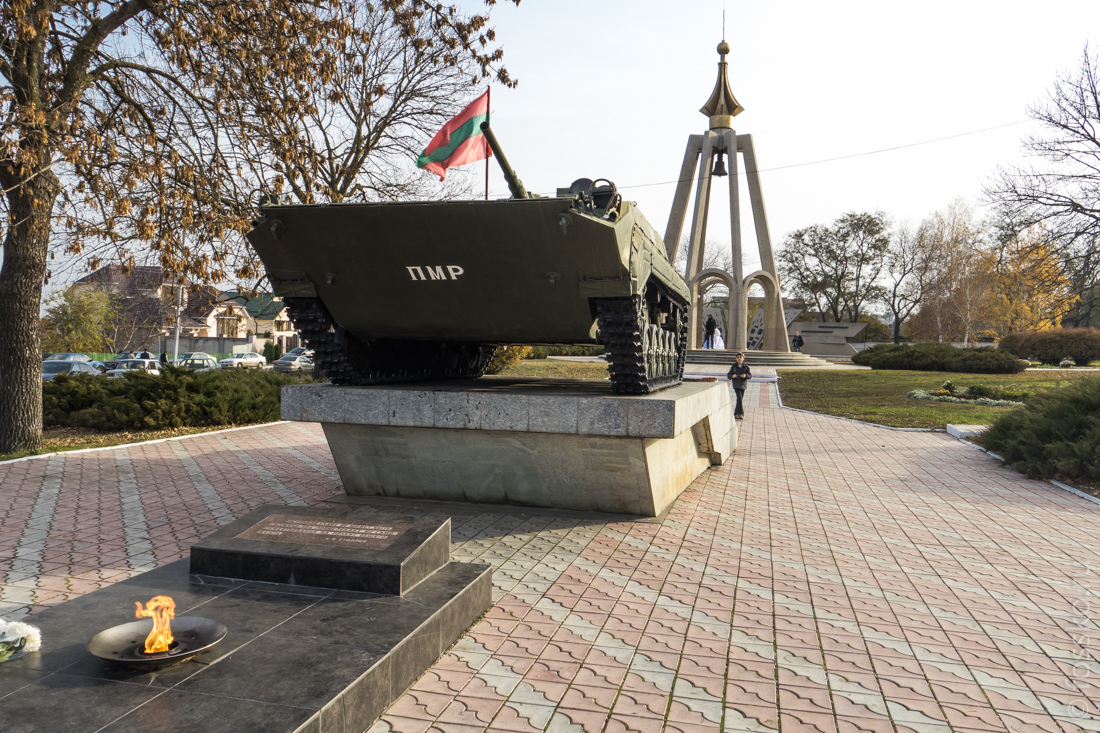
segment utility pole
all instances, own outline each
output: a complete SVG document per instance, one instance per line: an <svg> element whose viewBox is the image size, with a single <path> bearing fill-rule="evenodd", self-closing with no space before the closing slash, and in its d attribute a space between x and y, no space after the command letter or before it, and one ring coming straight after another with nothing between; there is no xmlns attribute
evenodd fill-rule
<svg viewBox="0 0 1100 733"><path fill-rule="evenodd" d="M174 348L173 352L172 363L178 363L180 331L180 316L182 308L182 287L177 282L176 291L175 324L174 331Z"/></svg>

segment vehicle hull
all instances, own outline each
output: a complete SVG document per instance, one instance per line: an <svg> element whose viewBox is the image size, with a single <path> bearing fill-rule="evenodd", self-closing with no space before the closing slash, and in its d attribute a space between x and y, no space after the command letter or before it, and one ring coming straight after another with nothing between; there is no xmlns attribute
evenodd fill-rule
<svg viewBox="0 0 1100 733"><path fill-rule="evenodd" d="M336 324L361 339L381 338L490 344L597 344L595 298L639 295L652 275L686 303L687 286L667 261L659 236L631 204L624 204L616 221L576 211L572 197L521 200L279 206L262 208L264 217L248 237L262 259L276 296L319 298Z"/></svg>

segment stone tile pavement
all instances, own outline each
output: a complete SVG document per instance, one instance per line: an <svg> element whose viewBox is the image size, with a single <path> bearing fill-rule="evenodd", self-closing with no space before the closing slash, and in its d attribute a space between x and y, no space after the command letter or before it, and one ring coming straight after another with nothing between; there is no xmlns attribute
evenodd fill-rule
<svg viewBox="0 0 1100 733"><path fill-rule="evenodd" d="M495 604L489 613L371 728L371 733L498 731L1062 731L1100 731L1100 595L1100 506L998 466L989 456L939 433L898 432L778 408L774 384L751 386L739 449L728 463L701 476L659 522L530 510L462 508L452 514L455 559L488 562L495 567ZM318 426L286 423L171 441L0 464L0 615L20 616L185 555L190 543L261 503L315 504L341 495L339 481ZM444 509L425 502L417 511L439 514ZM398 510L376 502L378 516Z"/></svg>

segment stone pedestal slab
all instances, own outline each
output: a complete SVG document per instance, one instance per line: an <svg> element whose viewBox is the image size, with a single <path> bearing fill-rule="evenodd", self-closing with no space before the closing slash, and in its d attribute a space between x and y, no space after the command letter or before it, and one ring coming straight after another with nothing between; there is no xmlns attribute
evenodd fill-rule
<svg viewBox="0 0 1100 733"><path fill-rule="evenodd" d="M490 566L444 561L403 595L385 595L304 585L324 578L295 578L297 585L191 574L186 558L45 610L28 619L42 629L42 649L0 664L0 731L87 733L315 733L364 731L492 605L492 578ZM189 660L155 671L119 667L91 655L84 647L89 638L106 628L133 620L135 602L145 602L160 594L174 598L178 616L205 616L225 625L229 633L220 643ZM372 523L373 518L356 511L315 509L305 516L338 519L349 525ZM287 507L276 507L245 518L235 528L245 532ZM420 540L430 548L450 540L448 520ZM324 545L341 560L341 545ZM291 561L275 551L274 564ZM416 535L417 521L401 537Z"/></svg>
<svg viewBox="0 0 1100 733"><path fill-rule="evenodd" d="M609 383L597 381L489 378L478 380L370 387L337 387L329 385L284 386L282 416L288 420L321 422L345 489L348 494L487 503L500 503L657 516L707 467L723 463L736 447L737 432L726 382L684 384L652 395L630 396L612 394Z"/></svg>
<svg viewBox="0 0 1100 733"><path fill-rule="evenodd" d="M266 505L233 522L192 546L190 568L192 574L396 595L403 595L448 562L450 555L450 519L422 519L409 523L381 523L340 516L327 509Z"/></svg>

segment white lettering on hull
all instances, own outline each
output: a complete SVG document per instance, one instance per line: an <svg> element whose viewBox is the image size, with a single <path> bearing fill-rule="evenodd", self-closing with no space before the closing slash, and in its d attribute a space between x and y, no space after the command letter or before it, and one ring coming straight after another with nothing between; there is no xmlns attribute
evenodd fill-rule
<svg viewBox="0 0 1100 733"><path fill-rule="evenodd" d="M412 281L426 281L430 280L434 281L443 280L457 280L459 276L464 274L464 268L456 265L449 265L447 266L407 266L406 268Z"/></svg>

